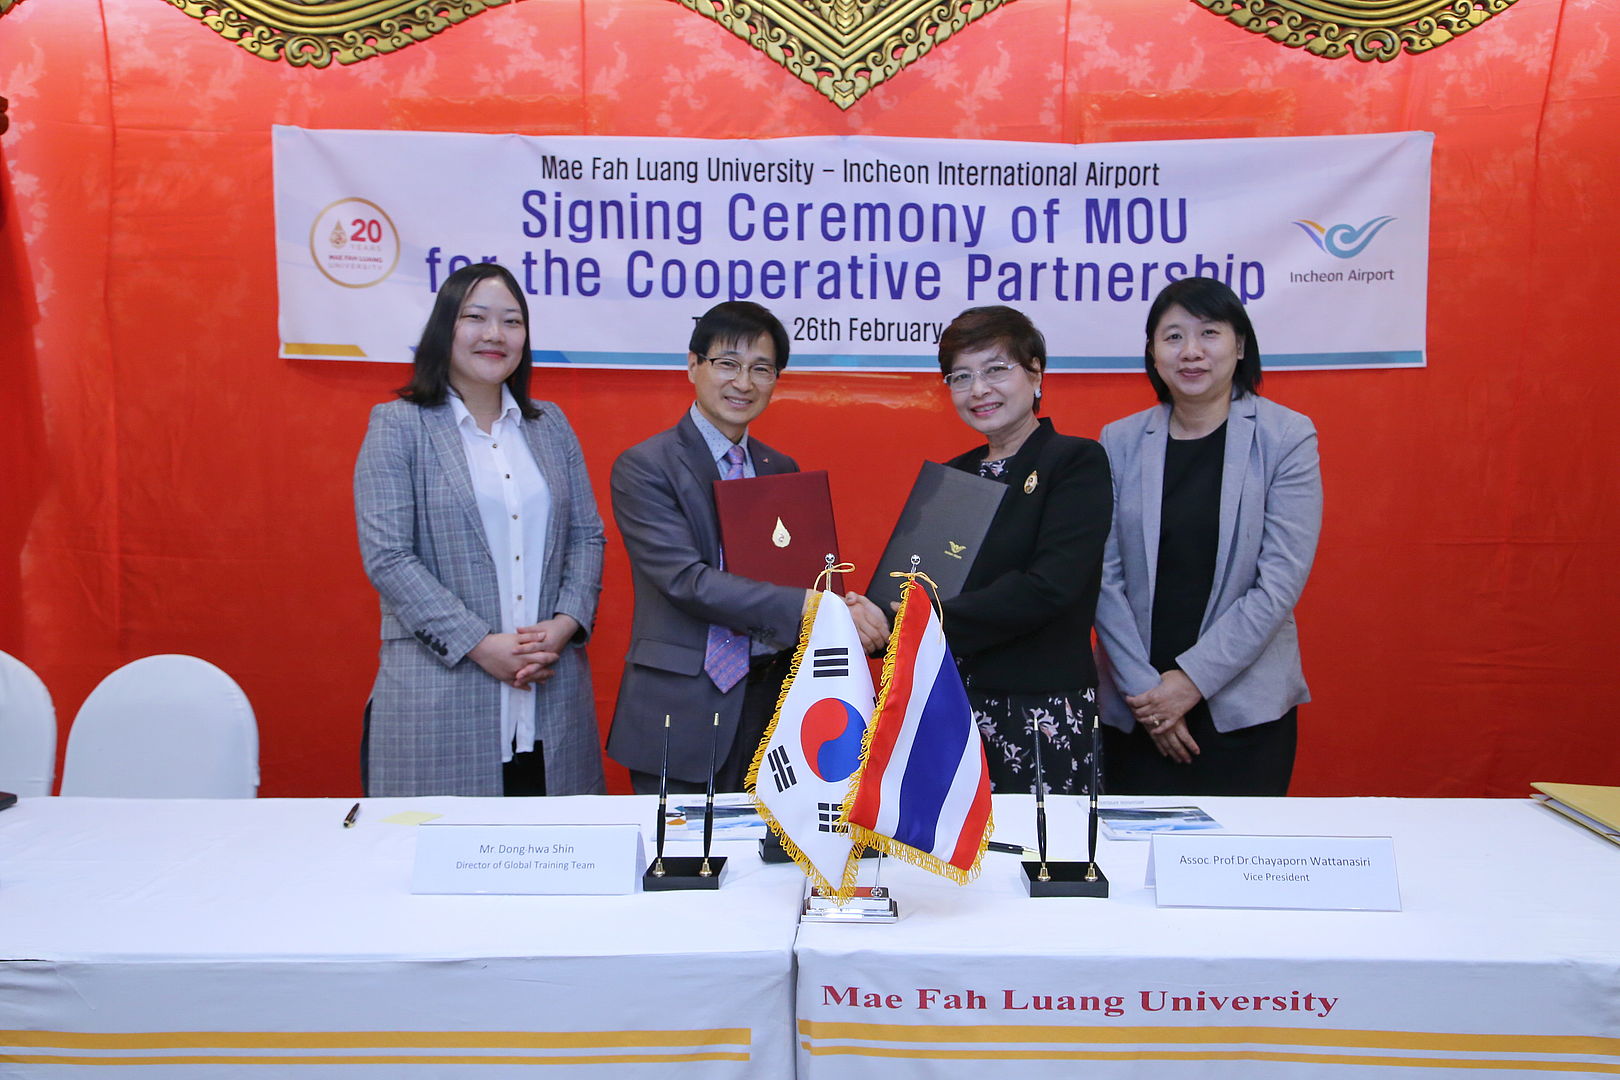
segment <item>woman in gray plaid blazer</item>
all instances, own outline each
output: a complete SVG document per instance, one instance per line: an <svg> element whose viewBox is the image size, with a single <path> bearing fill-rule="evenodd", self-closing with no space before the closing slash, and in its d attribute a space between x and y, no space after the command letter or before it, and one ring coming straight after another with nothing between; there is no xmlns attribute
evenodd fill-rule
<svg viewBox="0 0 1620 1080"><path fill-rule="evenodd" d="M527 306L522 290L506 269L485 263L459 269L444 282L415 355L413 378L398 400L375 406L354 472L357 527L366 573L380 594L382 644L362 749L368 796L592 793L605 789L585 644L596 611L602 567L603 531L577 438L556 405L527 397L531 370Z"/></svg>

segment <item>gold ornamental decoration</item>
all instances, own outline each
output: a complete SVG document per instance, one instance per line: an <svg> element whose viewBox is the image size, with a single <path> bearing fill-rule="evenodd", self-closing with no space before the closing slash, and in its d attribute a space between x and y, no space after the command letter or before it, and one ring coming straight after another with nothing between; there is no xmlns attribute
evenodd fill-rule
<svg viewBox="0 0 1620 1080"><path fill-rule="evenodd" d="M171 4L257 57L268 60L283 60L295 66L327 67L334 59L343 64L354 63L415 44L490 8L506 5L511 0L166 0Z"/></svg>
<svg viewBox="0 0 1620 1080"><path fill-rule="evenodd" d="M1510 7L1517 0L1193 0L1197 4L1251 32L1261 34L1277 42L1330 60L1352 54L1357 60L1388 62L1402 53L1419 54L1444 45Z"/></svg>
<svg viewBox="0 0 1620 1080"><path fill-rule="evenodd" d="M877 85L894 76L955 33L1002 5L1005 0L785 0L674 0L694 12L716 22L782 66L841 109L847 109Z"/></svg>
<svg viewBox="0 0 1620 1080"><path fill-rule="evenodd" d="M1010 0L674 0L695 13L721 25L843 109L932 50L934 46ZM405 48L510 0L164 0L259 58L324 69L334 60L347 65ZM1508 9L1518 0L1191 0L1248 31L1326 59L1391 60L1403 53L1417 54L1436 49ZM0 0L0 17L15 9L23 0Z"/></svg>

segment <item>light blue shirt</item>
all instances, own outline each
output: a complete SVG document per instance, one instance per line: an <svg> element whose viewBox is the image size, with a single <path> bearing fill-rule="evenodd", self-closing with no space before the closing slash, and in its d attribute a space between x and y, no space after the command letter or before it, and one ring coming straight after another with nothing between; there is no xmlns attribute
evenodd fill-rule
<svg viewBox="0 0 1620 1080"><path fill-rule="evenodd" d="M725 460L728 450L734 445L742 446L744 453L743 478L753 478L757 476L749 447L749 440L746 431L738 443L734 444L704 416L695 402L690 409L689 414L704 440L711 457L715 461L719 478L724 479L729 469L729 463Z"/></svg>

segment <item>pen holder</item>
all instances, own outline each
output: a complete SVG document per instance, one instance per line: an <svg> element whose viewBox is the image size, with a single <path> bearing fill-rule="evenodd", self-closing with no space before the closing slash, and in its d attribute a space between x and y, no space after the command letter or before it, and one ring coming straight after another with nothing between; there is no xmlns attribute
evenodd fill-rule
<svg viewBox="0 0 1620 1080"><path fill-rule="evenodd" d="M1022 865L1026 889L1030 897L1085 897L1106 898L1109 894L1109 881L1098 866L1089 862L1046 862L1047 880L1040 880L1041 863L1037 861L1024 861Z"/></svg>
<svg viewBox="0 0 1620 1080"><path fill-rule="evenodd" d="M720 886L721 877L728 858L712 856L707 860L711 873L705 877L701 871L705 860L700 856L664 856L643 874L643 891L717 890ZM661 864L664 871L663 875L657 875L654 870Z"/></svg>

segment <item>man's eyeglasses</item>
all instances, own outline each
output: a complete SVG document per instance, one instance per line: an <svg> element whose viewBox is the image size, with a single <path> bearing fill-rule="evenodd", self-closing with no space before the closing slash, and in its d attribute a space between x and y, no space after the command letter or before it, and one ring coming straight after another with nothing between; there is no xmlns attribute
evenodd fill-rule
<svg viewBox="0 0 1620 1080"><path fill-rule="evenodd" d="M944 384L954 393L966 393L971 387L975 377L982 377L986 385L997 386L1005 383L1017 366L995 361L978 370L965 369L954 371L944 377Z"/></svg>
<svg viewBox="0 0 1620 1080"><path fill-rule="evenodd" d="M735 358L727 356L702 357L711 365L717 375L724 381L734 381L741 374L746 371L751 382L758 385L770 385L778 379L778 370L774 364L756 363L746 366Z"/></svg>

